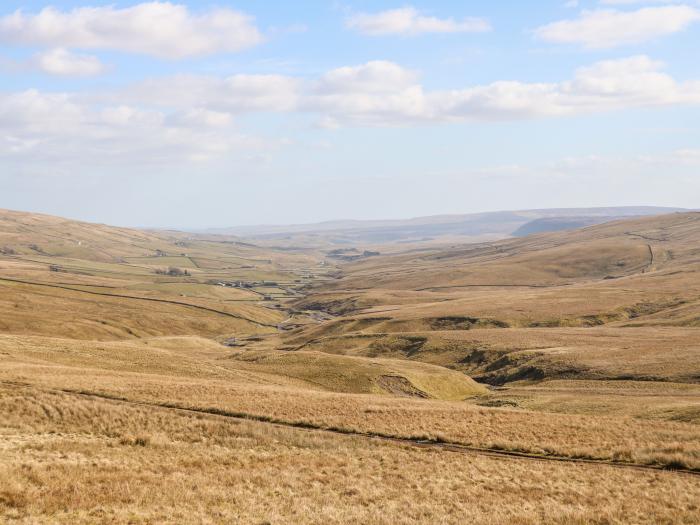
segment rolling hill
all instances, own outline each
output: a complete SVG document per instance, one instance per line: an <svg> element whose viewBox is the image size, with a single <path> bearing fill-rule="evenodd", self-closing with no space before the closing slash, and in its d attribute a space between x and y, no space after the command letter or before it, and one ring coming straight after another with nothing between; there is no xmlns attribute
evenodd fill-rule
<svg viewBox="0 0 700 525"><path fill-rule="evenodd" d="M324 351L349 355L400 357L448 366L495 385L521 380L566 379L622 379L697 382L700 377L700 350L698 332L700 325L700 213L678 213L669 215L616 221L568 232L546 233L498 242L413 251L346 264L337 278L318 286L294 304L298 310L317 309L335 316L332 320L284 335L285 348Z"/></svg>
<svg viewBox="0 0 700 525"><path fill-rule="evenodd" d="M569 229L626 217L656 215L684 210L673 208L639 206L633 207L579 208L544 209L490 212L460 215L448 215L424 217L402 220L331 221L322 223L280 226L254 226L212 229L202 232L244 236L271 245L312 245L320 247L346 247L353 244L368 247L414 244L457 242L474 242L499 239L534 229L540 231L552 231L564 228Z"/></svg>
<svg viewBox="0 0 700 525"><path fill-rule="evenodd" d="M697 510L700 406L700 213L684 213L620 220L583 228L473 244L432 242L382 245L381 254L358 258L329 256L329 243L297 236L285 243L227 235L133 230L3 210L0 216L0 399L0 520L23 523L162 522L166 514L182 523L206 522L215 510L217 521L269 520L271 504L278 522L299 522L299 508L314 509L309 522L380 522L387 501L424 522L437 515L507 523L553 522L563 516L580 523L597 522L602 504L611 522L692 522ZM483 507L455 511L455 496L481 502ZM542 500L543 486L566 501Z"/></svg>

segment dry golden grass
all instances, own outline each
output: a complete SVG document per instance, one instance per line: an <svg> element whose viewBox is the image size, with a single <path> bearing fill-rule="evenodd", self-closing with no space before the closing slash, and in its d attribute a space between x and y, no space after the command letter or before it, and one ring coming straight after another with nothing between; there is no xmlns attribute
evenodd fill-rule
<svg viewBox="0 0 700 525"><path fill-rule="evenodd" d="M0 308L4 314L0 319L0 332L9 333L106 340L175 335L198 335L212 338L273 332L288 315L264 302L261 293L219 286L219 282L254 281L278 281L286 287L297 288L309 279L318 262L318 255L313 252L276 251L241 242L234 237L193 235L176 232L148 232L72 221L50 216L0 210ZM160 275L155 271L170 266L187 269L189 275L178 276ZM297 275L303 270L307 277Z"/></svg>
<svg viewBox="0 0 700 525"><path fill-rule="evenodd" d="M696 523L700 493L698 478L663 472L642 472L610 467L544 463L424 450L354 438L324 435L254 423L242 423L95 400L1 388L0 409L4 416L0 429L0 518L9 523L235 523L450 523L537 524Z"/></svg>
<svg viewBox="0 0 700 525"><path fill-rule="evenodd" d="M253 264L262 269L272 269L273 262L293 265L312 264L316 260L313 256L288 251L280 252L245 243L236 237L197 235L173 231L145 231L76 221L48 215L7 210L0 210L0 249L9 249L20 258L40 259L44 257L82 261L83 265L100 268L100 263L123 264L130 258L136 258L132 268L138 268L139 263L148 268L160 259L157 255L166 255L170 257L186 257L195 263L199 259L216 263L204 265L211 270L223 270ZM174 262L166 258L166 266ZM87 265L85 261L90 261L93 265Z"/></svg>
<svg viewBox="0 0 700 525"><path fill-rule="evenodd" d="M311 352L243 351L235 355L235 368L268 373L272 375L295 378L334 392L355 393L386 393L387 390L397 395L432 398L446 400L462 400L475 396L488 394L488 390L462 373L437 366L392 359L371 359L331 355L319 352Z"/></svg>
<svg viewBox="0 0 700 525"><path fill-rule="evenodd" d="M235 351L207 339L192 337L155 338L143 341L93 342L22 336L0 336L0 359L7 374L20 373L25 367L39 367L55 369L57 373L90 370L93 374L114 372L195 378L203 381L219 379L243 383L285 385L338 392L387 394L387 390L381 386L387 378L399 380L407 388L391 391L399 395L414 395L438 399L459 400L485 394L489 391L461 373L433 365L396 360L336 356L314 352L283 353L266 351L248 352Z"/></svg>
<svg viewBox="0 0 700 525"><path fill-rule="evenodd" d="M602 279L606 277L625 277L670 268L679 268L689 264L697 264L700 253L694 244L700 236L700 213L680 213L662 216L617 221L578 230L543 234L497 242L428 250L417 250L387 257L375 257L348 266L345 278L326 286L336 290L394 289L399 290L440 289L464 286L502 285L547 286Z"/></svg>
<svg viewBox="0 0 700 525"><path fill-rule="evenodd" d="M373 258L343 267L342 278L323 284L296 304L301 308L323 309L339 315L357 314L361 317L385 318L381 330L391 332L431 330L430 320L453 316L469 317L516 327L545 326L571 327L615 323L621 326L644 324L698 326L700 311L700 212L609 223L572 232L551 233L495 243L438 250L411 251L404 254Z"/></svg>
<svg viewBox="0 0 700 525"><path fill-rule="evenodd" d="M700 424L700 385L694 384L644 381L564 380L546 380L532 384L515 383L506 388L494 392L484 403L491 406L513 406L533 410L574 414L628 416L640 419L678 421Z"/></svg>
<svg viewBox="0 0 700 525"><path fill-rule="evenodd" d="M179 349L158 348L158 343L75 343L34 338L2 337L0 379L59 389L88 392L140 402L226 412L304 425L413 438L437 439L479 447L523 451L527 453L596 458L637 463L683 465L690 468L700 468L700 443L698 426L690 423L638 419L622 415L569 414L507 408L484 407L489 397L477 398L471 403L366 394L340 393L328 390L335 389L349 391L349 384L356 384L356 392L377 391L367 387L378 372L355 364L354 377L340 388L327 378L325 384L308 378L323 375L325 363L316 371L312 360L307 361L307 369L302 371L266 360L259 364L227 358L217 348L204 344L195 345L188 351L187 341L179 341ZM422 370L417 367L403 375L413 383ZM375 368L387 370L396 363L378 360Z"/></svg>
<svg viewBox="0 0 700 525"><path fill-rule="evenodd" d="M698 346L700 331L694 328L657 327L624 328L603 326L592 328L483 329L396 333L383 333L382 328L386 322L371 322L354 321L346 324L341 320L286 336L284 340L284 347L360 356L402 358L421 361L457 369L483 381L499 383L520 379L565 378L588 379L633 379L697 383L700 378L700 352Z"/></svg>
<svg viewBox="0 0 700 525"><path fill-rule="evenodd" d="M225 335L261 333L274 331L277 322L284 318L281 314L268 309L259 307L204 304L197 300L177 299L192 306L162 302L145 301L137 298L114 297L56 288L8 282L0 280L0 304L3 314L0 320L0 330L4 333L28 334L67 337L77 339L98 339L107 340L168 335L199 335L213 337ZM224 313L218 313L207 308L218 310Z"/></svg>
<svg viewBox="0 0 700 525"><path fill-rule="evenodd" d="M475 246L420 249L348 265L338 279L314 249L295 251L249 245L231 237L196 236L175 232L141 232L21 213L0 212L0 423L0 522L21 523L514 523L697 523L700 477L634 467L644 465L700 470L700 359L697 326L700 322L700 214L677 214ZM377 441L370 435L463 444L475 448L565 458L569 463L499 457ZM307 293L300 301L265 301L253 291L219 287L220 280L277 281L260 289L286 295ZM154 273L163 262L189 268L190 276L175 278ZM576 458L595 459L624 466L572 463ZM464 374L505 387L489 391ZM219 345L234 335L236 348ZM277 331L278 322L300 328ZM326 282L308 291L304 284Z"/></svg>

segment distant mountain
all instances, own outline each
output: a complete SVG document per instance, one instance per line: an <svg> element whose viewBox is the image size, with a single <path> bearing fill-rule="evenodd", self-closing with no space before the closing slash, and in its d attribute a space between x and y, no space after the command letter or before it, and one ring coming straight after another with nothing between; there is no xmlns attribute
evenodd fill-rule
<svg viewBox="0 0 700 525"><path fill-rule="evenodd" d="M522 237L533 234L570 230L586 227L624 218L620 216L601 216L599 217L551 217L541 218L528 222L521 226L511 234L515 237Z"/></svg>
<svg viewBox="0 0 700 525"><path fill-rule="evenodd" d="M568 208L489 212L472 214L420 217L404 220L354 220L332 221L313 224L247 226L206 230L202 233L234 235L259 240L312 243L325 245L407 243L433 241L466 241L490 238L495 239L508 237L512 235L525 235L530 228L532 233L572 228L601 223L618 218L666 214L685 210L677 208L643 206L645 207Z"/></svg>

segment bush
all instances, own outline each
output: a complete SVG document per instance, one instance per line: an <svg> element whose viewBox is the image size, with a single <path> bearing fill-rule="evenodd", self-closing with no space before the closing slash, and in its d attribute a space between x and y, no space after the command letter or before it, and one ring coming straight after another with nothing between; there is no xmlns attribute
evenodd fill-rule
<svg viewBox="0 0 700 525"><path fill-rule="evenodd" d="M155 272L158 274L178 277L183 276L190 276L189 272L185 269L185 271L177 267L170 266L166 269L157 269Z"/></svg>

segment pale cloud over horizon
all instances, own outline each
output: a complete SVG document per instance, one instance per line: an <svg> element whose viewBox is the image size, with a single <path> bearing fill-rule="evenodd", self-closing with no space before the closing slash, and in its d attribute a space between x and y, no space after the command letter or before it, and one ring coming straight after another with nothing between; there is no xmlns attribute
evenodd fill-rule
<svg viewBox="0 0 700 525"><path fill-rule="evenodd" d="M151 151L156 159L188 158L202 160L248 146L251 142L235 139L234 123L237 116L248 113L307 113L338 126L411 126L467 121L497 121L551 118L623 110L629 108L700 104L700 79L680 83L663 71L664 64L643 56L600 62L577 69L571 79L555 83L531 83L504 81L458 89L429 91L420 84L418 73L384 60L333 69L312 80L278 75L235 75L223 78L207 76L181 76L150 80L115 92L105 92L95 102L78 93L48 93L32 90L0 96L0 127L5 135L5 153L33 155L55 149L54 156L59 156L67 138L82 144L83 155L93 152L103 156L112 150L121 151L121 163L140 162ZM77 156L76 148L66 148L64 157Z"/></svg>

